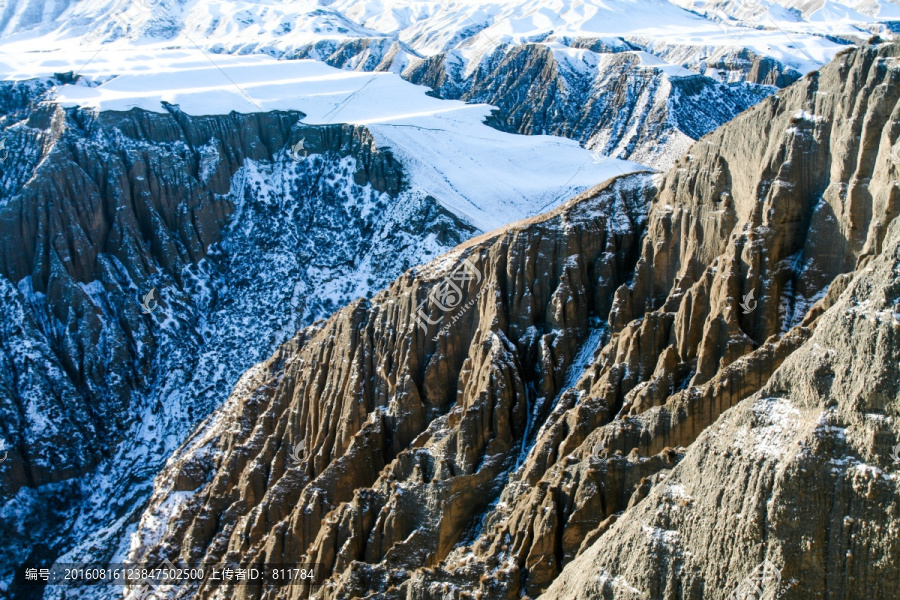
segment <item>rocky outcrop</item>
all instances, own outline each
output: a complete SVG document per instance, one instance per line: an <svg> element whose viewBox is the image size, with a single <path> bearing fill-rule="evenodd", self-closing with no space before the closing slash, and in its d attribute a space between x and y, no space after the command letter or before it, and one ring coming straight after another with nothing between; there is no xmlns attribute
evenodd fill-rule
<svg viewBox="0 0 900 600"><path fill-rule="evenodd" d="M897 407L896 385L865 385L867 373L878 382L898 380L893 336L897 298L898 166L891 157L900 129L899 46L877 43L839 55L833 63L773 96L695 144L666 175L652 183L635 175L608 182L553 213L474 240L426 267L408 272L372 301L348 306L318 329L306 331L246 376L227 405L192 436L161 474L130 558L141 561L315 562L327 578L319 589L228 590L237 598L457 598L580 597L724 598L764 557L776 558L785 580L822 598L830 577L842 577L838 591L860 582L882 599L897 595L897 580L885 571L896 560L891 480L872 468L884 468ZM214 588L181 589L183 597L213 598ZM301 440L306 453L299 462L288 458Z"/></svg>
<svg viewBox="0 0 900 600"><path fill-rule="evenodd" d="M536 569L527 560L534 547L526 544L516 557L526 593L536 596L572 555L572 546L563 544L568 526L583 532L585 514L593 516L590 524L600 528L607 513L592 508L596 495L569 493L593 482L583 475L581 461L569 466L559 456L587 457L594 449L653 457L672 453L667 448L689 445L727 409L762 388L789 355L808 344L819 315L834 303L847 281L842 274L864 265L883 243L885 226L897 217L897 188L890 133L897 125L897 71L890 68L898 47L883 45L843 55L825 69L784 90L698 143L665 177L651 209L646 239L633 281L619 289L608 321L613 336L576 384L565 411L550 418L525 467L505 491L499 509L486 518L495 531L484 530L474 552L493 566L492 539L526 540L540 519L539 506L522 491L548 485L548 498L563 497L548 508L557 511L564 535L543 554L557 558Z"/></svg>
<svg viewBox="0 0 900 600"><path fill-rule="evenodd" d="M883 251L856 272L848 288L820 319L810 339L788 357L760 391L723 415L694 442L681 463L638 505L629 509L566 568L541 598L552 600L647 597L725 599L767 562L773 566L762 588L763 597L804 598L857 597L862 588L870 598L895 598L900 588L897 518L900 508L896 461L890 457L900 435L897 419L900 408L900 371L896 359L900 352L900 276L900 221L894 218L886 232Z"/></svg>
<svg viewBox="0 0 900 600"><path fill-rule="evenodd" d="M895 423L900 402L897 356L897 268L900 246L896 147L900 113L896 46L881 45L842 55L832 64L758 107L760 124L791 142L766 153L779 164L742 162L779 175L768 186L748 185L763 201L745 207L744 213L763 217L746 228L758 250L739 254L751 280L764 281L802 298L842 269L826 295L809 312L761 300L751 322L740 326L751 338L762 339L803 312L808 316L771 348L776 359L760 370L740 366L773 342L769 342L744 358L731 362L717 378L738 366L744 374L735 381L710 381L669 398L661 411L649 410L632 437L659 429L659 420L678 422L681 433L665 441L682 443L689 431L702 432L679 465L639 504L623 512L561 575L542 598L726 598L766 560L774 566L764 597L806 598L853 597L862 588L875 598L892 598L900 588L895 568L899 552L890 532L896 525L897 488L889 457L899 433ZM793 281L768 265L783 265L802 256L802 276ZM751 396L717 419L730 402L736 382ZM632 414L654 403L646 394L628 408ZM722 385L725 402L708 395L710 386ZM689 382L703 381L699 362ZM670 265L671 256L644 264ZM808 233L799 236L795 227L807 223ZM781 224L790 235L779 235L773 221ZM797 206L798 191L810 200ZM662 302L671 306L672 292ZM674 271L684 278L685 266ZM666 364L678 364L667 354Z"/></svg>
<svg viewBox="0 0 900 600"><path fill-rule="evenodd" d="M589 330L591 320L608 312L614 292L636 259L649 183L641 176L631 176L576 199L553 213L470 242L431 266L408 273L371 301L354 304L335 315L319 330L292 342L256 371L219 414L190 439L172 464L173 474L201 461L212 475L173 516L164 500L172 491L168 472L160 478L162 488L144 518L170 522L162 538L141 544L132 551L136 561L168 557L186 560L272 560L304 554L328 574L355 573L335 586L334 594L363 594L370 585L384 590L401 580L395 571L442 561L467 529L473 526L501 485L501 475L514 467L537 424L543 420ZM302 463L292 463L289 454L301 439L307 452ZM244 458L227 469L218 462L239 449ZM452 282L463 292L452 300L443 293ZM447 302L456 308L442 314ZM250 593L235 587L237 597Z"/></svg>
<svg viewBox="0 0 900 600"><path fill-rule="evenodd" d="M305 126L298 112L192 117L169 105L167 113L82 111L39 101L43 93L62 80L3 85L1 97L9 111L3 125L8 155L0 171L0 293L5 311L0 326L0 434L10 451L0 468L0 533L5 541L0 582L24 559L48 561L70 550L70 560L105 560L120 543L109 524L135 522L146 501L153 475L187 434L229 394L241 374L307 325L352 300L382 286L409 267L446 251L476 232L430 197L409 188L402 169L389 152L378 149L366 128L340 125ZM303 138L307 155L298 162L289 158L288 149Z"/></svg>

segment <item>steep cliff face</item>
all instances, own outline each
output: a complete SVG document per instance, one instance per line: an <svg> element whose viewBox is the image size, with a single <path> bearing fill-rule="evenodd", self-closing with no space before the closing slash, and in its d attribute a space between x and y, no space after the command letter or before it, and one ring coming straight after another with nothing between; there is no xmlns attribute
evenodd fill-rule
<svg viewBox="0 0 900 600"><path fill-rule="evenodd" d="M900 593L897 577L884 574L896 560L896 483L876 469L888 466L883 454L897 435L896 345L898 214L900 207L896 146L900 130L900 46L878 43L848 52L696 143L663 178L625 177L600 186L553 213L474 240L426 267L410 271L370 302L358 302L280 348L273 358L247 373L226 406L200 427L163 470L132 547L133 560L316 562L327 579L319 589L228 590L237 598L447 598L569 597L594 598L723 598L764 556L778 558L795 597L823 597L830 576L840 578L839 596L861 584L884 600ZM184 589L183 597L214 598L215 588ZM301 440L306 446L299 461L289 457ZM448 281L460 287L448 300Z"/></svg>
<svg viewBox="0 0 900 600"><path fill-rule="evenodd" d="M73 559L108 557L120 542L112 523L133 521L147 497L153 475L190 430L226 397L241 374L306 325L386 283L407 268L450 249L476 232L431 198L408 189L402 168L389 153L378 149L366 128L337 125L311 127L299 123L299 112L191 117L170 106L167 115L140 111L91 113L33 101L58 81L4 84L6 159L2 164L0 219L0 290L5 313L0 326L0 434L10 450L0 469L4 565L16 565L27 557L46 560L69 548ZM308 156L291 161L287 149L303 137Z"/></svg>
<svg viewBox="0 0 900 600"><path fill-rule="evenodd" d="M756 573L767 560L774 567L762 587L765 598L825 599L866 597L883 599L896 598L900 589L898 527L900 496L898 462L890 457L900 435L897 419L900 408L900 334L900 222L896 218L888 228L883 251L859 270L837 302L819 318L809 340L789 356L760 391L727 412L693 442L682 462L640 503L626 511L569 564L542 597L548 600L580 600L606 598L726 599Z"/></svg>
<svg viewBox="0 0 900 600"><path fill-rule="evenodd" d="M760 288L758 310L736 314L740 331L758 342L804 319L772 347L776 354L788 345L798 348L766 365L740 364L758 355L771 341L735 362L722 355L740 375L717 383L702 374L699 359L688 388L638 417L632 445L651 437L668 421L669 430L657 444L684 444L733 400L736 389L754 394L715 421L691 445L683 461L642 502L628 509L581 548L585 553L568 565L547 593L545 598L726 598L767 559L778 571L779 589L773 576L763 591L768 598L785 589L784 598L853 598L863 589L873 598L894 598L900 590L896 534L899 491L891 450L900 436L897 420L900 403L898 356L900 248L898 135L900 131L898 46L883 46L844 54L817 75L810 76L758 108L759 130L785 140L758 160L737 163L776 177L766 187L732 176L735 213L750 215L747 242L731 264L740 264L744 287L736 286L732 297ZM659 265L684 278L691 265L664 255L648 258L646 274ZM637 394L628 410L632 415L655 403L652 394ZM821 283L843 270L814 308L806 310ZM729 147L728 127L708 138ZM711 383L724 387L719 399L708 394ZM802 268L790 277L783 266L790 261ZM752 128L743 137L746 148L755 146ZM741 187L749 199L759 198L759 204L740 202ZM768 294L779 289L782 300L774 305ZM716 293L705 296L716 314ZM669 292L664 305L671 306L675 294ZM716 319L727 321L727 307Z"/></svg>
<svg viewBox="0 0 900 600"><path fill-rule="evenodd" d="M24 323L40 330L37 339L47 342L55 369L13 368L3 371L12 378L9 390L24 403L12 411L9 431L32 431L21 444L21 482L32 485L63 479L93 463L129 426L130 394L152 387L154 362L162 346L187 342L189 349L179 360L193 362L190 357L202 343L190 343L178 329L183 326L197 330L199 317L212 317L218 298L206 298L210 280L229 277L229 261L239 262L242 251L232 230L241 226L265 227L265 219L234 215L236 210L258 213L292 194L310 201L296 203L295 226L308 227L304 220L329 206L328 196L340 192L329 185L315 185L321 173L288 163L289 177L258 163L271 162L293 135L308 137L312 151L335 153L326 169L351 181L351 195L383 205L403 186L399 170L387 157L374 156L354 170L353 150L360 155L375 151L364 130L336 127L302 131L296 114L190 119L174 110L171 115L102 113L99 118L46 105L31 114L21 127L42 132L43 147L27 149L39 154L26 184L3 203L0 240L0 267L12 301L21 305ZM66 441L54 440L38 421L15 422L28 414L55 414L52 406L33 406L28 403L53 400L30 397L26 389L53 389L49 382L25 381L59 375L56 399L66 398L67 409L53 418ZM373 230L373 219L360 219L350 206L346 220L335 214L322 218L339 231L348 225ZM280 193L261 192L255 179L267 172L295 186ZM153 288L159 290L160 313L142 315L140 299ZM299 318L322 315L326 307L306 304L302 296L295 308ZM277 228L268 246L256 250L280 250ZM365 255L365 247L343 248L351 256ZM16 356L24 346L10 343L7 358ZM299 264L303 246L318 243L311 239L297 245ZM166 327L165 317L174 319L173 332ZM10 322L12 336L22 335Z"/></svg>
<svg viewBox="0 0 900 600"><path fill-rule="evenodd" d="M617 537L602 538L623 509L641 500L656 479L627 488L635 494L629 499L610 487L609 464L676 460L679 447L688 446L728 408L760 389L789 355L808 344L818 316L834 303L848 281L845 274L865 265L883 246L886 226L898 216L897 163L891 152L898 131L897 46L884 45L842 55L826 68L783 91L698 143L666 176L652 205L644 248L632 283L618 290L609 319L612 337L574 387L565 411L552 415L518 480L505 491L473 550L491 566L496 549L507 539L529 595L538 595L568 561L598 538L618 544ZM664 597L663 590L654 587L650 597ZM714 527L707 532L707 542L717 535ZM556 515L548 525L545 512Z"/></svg>
<svg viewBox="0 0 900 600"><path fill-rule="evenodd" d="M144 515L145 527L160 517L166 523L173 507L161 499L182 491L175 519L162 531L139 530L134 558L150 561L173 550L195 560L245 560L304 554L336 577L350 567L360 580L343 593L360 594L371 585L384 589L402 578L396 570L441 561L502 487L501 475L514 467L566 379L570 367L600 315L607 313L615 290L636 259L649 183L644 176L632 176L575 200L557 212L468 243L431 266L409 272L370 302L352 304L315 331L308 331L280 349L276 356L247 375L229 403L188 441L163 478L166 487ZM304 461L293 463L290 454L301 440L306 446ZM244 457L226 469L219 461L238 454ZM438 293L452 283L460 288L456 296ZM449 302L455 310L440 312ZM234 589L239 598L250 592ZM357 562L364 556L372 566Z"/></svg>

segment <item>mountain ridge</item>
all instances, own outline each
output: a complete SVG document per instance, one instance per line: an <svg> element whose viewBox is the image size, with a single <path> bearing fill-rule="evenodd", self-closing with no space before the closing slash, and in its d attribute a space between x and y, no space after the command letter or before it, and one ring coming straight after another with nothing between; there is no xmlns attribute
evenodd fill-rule
<svg viewBox="0 0 900 600"><path fill-rule="evenodd" d="M759 3L749 12L736 3L684 5L656 0L575 3L555 0L550 7L528 0L515 3L370 2L361 7L348 2L298 4L243 2L231 6L161 2L137 8L102 0L90 0L69 5L38 26L10 25L14 48L28 53L57 47L93 53L95 47L113 50L129 45L195 48L221 55L266 54L281 59L313 58L346 70L396 73L413 83L429 85L438 97L494 104L500 109L491 123L508 132L564 135L600 153L665 169L694 141L773 92L827 62L844 45L862 42L874 30L885 30L892 20L891 3L878 4L883 15L828 20L814 24L774 3ZM634 15L654 13L664 25L655 28ZM95 15L87 28L86 13Z"/></svg>
<svg viewBox="0 0 900 600"><path fill-rule="evenodd" d="M466 598L569 597L568 581L583 598L630 598L633 591L681 589L682 597L725 598L753 562L723 579L717 562L703 564L704 575L682 573L665 539L637 555L644 565L635 577L625 558L633 545L616 545L609 532L644 535L636 515L652 514L670 479L703 459L709 433L761 400L749 397L786 382L783 372L808 354L822 324L841 320L837 313L877 261L883 279L890 271L900 209L891 135L900 134L895 61L900 46L878 42L840 54L831 65L785 89L702 140L656 183L637 175L621 177L561 209L553 218L506 229L444 257L436 267L407 273L374 299L342 310L309 340L286 347L256 374L258 388L242 390L229 400L242 428L205 432L204 444L182 449L158 478L148 514L167 527L153 544L134 543L130 556L135 561L182 560L275 561L287 558L319 564L328 575L321 588L299 590L300 597ZM420 331L413 318L426 286L454 274L460 252L475 264L483 278L467 283L459 302L477 296L476 306L454 321L455 335ZM199 461L213 479L192 482L188 501L172 512L165 504L173 481ZM299 439L307 440L310 456L300 465L288 465L284 450ZM585 564L603 549L609 575L598 587ZM876 347L880 357L891 354L890 317L870 325L887 338ZM701 531L712 552L724 552L727 545L707 522ZM856 569L857 577L880 577L875 596L889 599L894 581ZM789 578L801 574L793 553L777 557ZM897 395L888 387L878 400L892 416L897 410ZM752 311L737 310L750 289L764 289ZM210 526L211 510L230 515L227 528ZM878 445L884 452L893 418L884 420ZM665 576L653 584L653 560L664 561ZM878 550L889 565L892 548L881 535ZM838 556L817 554L817 573ZM193 597L212 597L213 587L187 591ZM880 359L872 367L895 373L897 366ZM778 415L760 416L761 436ZM261 593L264 598L290 597L275 588ZM251 597L245 589L233 588L235 597ZM795 585L785 597L804 597ZM689 512L701 520L715 512ZM617 252L603 251L615 239Z"/></svg>
<svg viewBox="0 0 900 600"><path fill-rule="evenodd" d="M294 81L279 81L266 70L275 61L253 57L218 60L219 66L243 85L242 75L275 87L257 103L303 103L310 113L295 110L237 111L248 99L214 67L198 67L200 52L158 51L155 73L144 70L145 52L98 53L85 74L68 73L0 84L4 144L9 153L0 170L0 226L3 230L0 286L7 317L0 326L2 365L1 432L9 458L0 468L3 495L4 593L15 565L26 561L105 561L123 559L155 474L194 426L225 399L242 374L297 332L355 298L369 296L406 269L441 254L481 231L475 224L499 224L548 208L594 181L637 166L612 159L599 162L570 140L515 136L484 127L479 120L488 108L438 100L391 75L365 76L310 63L277 65L295 75L327 75L330 95L308 85L302 98L282 93ZM408 148L427 142L430 126L454 141L433 148L428 160L410 161ZM185 85L156 88L146 83L166 77L165 63L199 75ZM130 76L92 79L109 61L122 61ZM379 110L370 110L364 101L387 96ZM357 124L328 123L335 114ZM530 157L548 154L539 165L529 166ZM201 114L219 106L221 115Z"/></svg>

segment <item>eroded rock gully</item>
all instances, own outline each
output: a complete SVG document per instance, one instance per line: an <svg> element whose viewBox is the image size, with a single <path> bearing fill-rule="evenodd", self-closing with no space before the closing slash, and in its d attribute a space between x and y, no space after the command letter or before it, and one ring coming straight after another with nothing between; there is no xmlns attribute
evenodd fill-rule
<svg viewBox="0 0 900 600"><path fill-rule="evenodd" d="M897 462L891 455L900 433L897 423L900 394L900 220L894 219L887 228L882 251L854 275L846 290L818 320L809 340L790 355L760 391L723 415L693 443L676 469L640 503L628 510L562 571L543 597L548 600L643 597L688 599L725 598L766 559L779 570L778 579L764 590L765 597L808 599L843 598L897 598L900 591L900 520L900 494Z"/></svg>
<svg viewBox="0 0 900 600"><path fill-rule="evenodd" d="M60 80L0 84L0 102L9 111L0 124L10 154L0 170L0 344L0 434L10 451L0 470L0 583L11 581L13 568L27 560L49 562L70 551L69 560L105 561L128 539L127 523L137 521L151 491L153 476L196 425L227 397L242 373L306 326L357 297L384 286L409 267L440 254L472 236L475 230L408 182L400 166L363 127L340 125L306 126L298 113L237 114L196 117L166 105L166 112L95 112L62 108L40 100ZM303 137L307 156L297 162L286 151ZM140 302L153 289L152 312L146 313ZM371 278L362 279L359 260L371 266Z"/></svg>
<svg viewBox="0 0 900 600"><path fill-rule="evenodd" d="M17 161L10 160L0 215L0 274L8 308L22 312L19 319L10 319L3 338L7 363L3 413L8 432L27 431L21 439L8 433L19 457L3 475L3 489L13 493L20 487L64 480L84 472L113 447L139 407L131 398L147 393L162 340L146 322L136 295L168 284L184 293L171 304L192 303L190 268L204 261L211 246L221 240L235 207L230 192L233 177L246 161L272 161L293 138L305 137L309 151L359 156L357 183L394 195L402 188L402 175L391 158L376 151L371 137L365 129L341 126L309 128L298 125L298 113L190 117L172 107L169 115L139 111L93 114L42 103L26 113L10 138L31 140L15 150ZM22 416L33 409L36 389L44 396L39 411L54 417L53 430L32 429ZM29 358L18 356L17 346L24 338L32 339L48 368L29 368Z"/></svg>
<svg viewBox="0 0 900 600"><path fill-rule="evenodd" d="M764 557L778 563L790 598L851 598L861 588L884 600L900 595L897 485L888 454L899 433L900 193L892 151L900 136L900 46L875 42L848 52L702 139L662 178L631 175L606 183L550 214L474 240L433 263L405 274L371 302L355 302L315 329L306 330L245 376L226 405L191 436L161 475L132 552L134 560L315 562L326 579L321 588L182 588L181 597L442 599L447 598L725 598ZM461 303L478 295L477 303L441 334L441 323L419 328L413 315L426 295L469 259L480 275L465 282ZM288 454L302 439L308 452L298 464Z"/></svg>
<svg viewBox="0 0 900 600"><path fill-rule="evenodd" d="M303 554L336 575L366 556L380 573L358 573L373 580L396 577L394 568L440 562L501 488L499 477L514 466L523 449L522 440L548 410L594 318L609 311L613 293L633 266L645 218L649 181L643 175L628 177L599 191L589 192L550 214L472 242L433 264L406 274L371 301L348 306L315 332L305 332L248 376L222 410L188 441L173 470L212 473L208 483L203 479L161 541L147 549L150 558L160 556L177 541L193 558L233 560ZM464 258L474 269L464 287L465 299L480 297L468 311L443 315L451 329L442 333L436 305L420 327L415 318L417 305L445 278L457 274ZM290 464L289 452L301 439L305 442L307 457L300 465ZM145 517L168 508L152 504Z"/></svg>

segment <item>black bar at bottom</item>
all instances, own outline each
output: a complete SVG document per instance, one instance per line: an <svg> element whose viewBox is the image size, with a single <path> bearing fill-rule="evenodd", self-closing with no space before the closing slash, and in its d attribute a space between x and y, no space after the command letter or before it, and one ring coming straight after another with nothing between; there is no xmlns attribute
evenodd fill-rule
<svg viewBox="0 0 900 600"><path fill-rule="evenodd" d="M238 585L253 585L266 584L275 586L292 585L303 585L312 586L321 585L319 564L259 564L245 565L223 564L180 565L172 563L150 565L115 563L59 563L51 565L26 563L18 567L15 572L15 584L23 586L48 586L125 585L175 588L185 584L212 583Z"/></svg>

